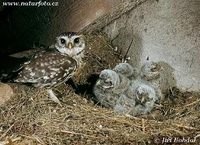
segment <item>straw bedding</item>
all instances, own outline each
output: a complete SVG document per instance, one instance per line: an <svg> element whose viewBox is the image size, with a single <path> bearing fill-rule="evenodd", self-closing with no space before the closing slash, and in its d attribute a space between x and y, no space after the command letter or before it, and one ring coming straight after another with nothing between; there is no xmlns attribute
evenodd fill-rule
<svg viewBox="0 0 200 145"><path fill-rule="evenodd" d="M61 144L117 144L156 144L155 138L163 139L162 136L177 137L188 137L196 139L194 144L198 144L200 133L200 97L199 93L193 92L182 92L176 88L172 88L170 93L166 94L166 99L161 103L156 105L155 109L148 115L132 117L130 116L120 116L111 110L101 107L94 101L92 93L92 87L96 80L100 71L106 68L113 68L115 64L121 61L122 57L116 52L114 50L107 39L101 34L91 34L86 36L87 44L87 50L85 60L85 64L81 70L76 75L73 79L76 85L77 83L76 89L70 85L71 83L64 84L54 89L62 103L62 107L51 101L45 91L33 88L29 86L14 84L9 85L14 89L15 95L12 99L2 106L0 108L0 140L2 144L19 145L31 144L29 145L44 144L56 145Z"/></svg>

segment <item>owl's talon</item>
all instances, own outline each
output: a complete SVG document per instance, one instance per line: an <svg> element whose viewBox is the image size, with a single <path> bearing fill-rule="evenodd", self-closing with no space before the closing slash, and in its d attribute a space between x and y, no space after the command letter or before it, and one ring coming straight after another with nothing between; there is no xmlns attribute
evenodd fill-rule
<svg viewBox="0 0 200 145"><path fill-rule="evenodd" d="M62 106L60 101L59 100L56 96L51 89L47 90L48 93L50 98L51 98L51 100L60 105L61 106Z"/></svg>

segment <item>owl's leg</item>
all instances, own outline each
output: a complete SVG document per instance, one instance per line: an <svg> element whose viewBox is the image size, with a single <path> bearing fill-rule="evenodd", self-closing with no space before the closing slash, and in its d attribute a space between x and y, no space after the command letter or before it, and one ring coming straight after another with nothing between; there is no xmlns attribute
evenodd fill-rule
<svg viewBox="0 0 200 145"><path fill-rule="evenodd" d="M61 106L62 106L60 101L59 100L55 95L53 91L50 89L47 90L47 91L49 95L49 96L51 99L53 101L57 103Z"/></svg>

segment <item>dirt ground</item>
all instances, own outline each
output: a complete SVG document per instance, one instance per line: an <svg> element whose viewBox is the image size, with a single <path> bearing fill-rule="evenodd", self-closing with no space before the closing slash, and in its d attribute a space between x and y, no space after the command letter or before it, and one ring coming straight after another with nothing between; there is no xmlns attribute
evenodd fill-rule
<svg viewBox="0 0 200 145"><path fill-rule="evenodd" d="M107 145L112 144L123 144L127 145L131 144L135 145L138 144L162 144L163 138L171 137L195 139L194 143L190 139L190 144L199 144L200 140L200 94L195 92L183 92L175 88L171 89L170 93L166 94L166 100L156 105L155 109L148 115L132 117L133 116L120 116L111 110L102 107L97 104L93 98L92 91L92 87L96 80L100 71L105 68L113 68L115 64L121 61L120 50L119 47L118 52L114 51L108 39L99 34L91 34L86 36L87 42L87 48L84 67L79 72L73 79L77 86L74 87L71 82L62 85L54 89L62 103L62 107L51 101L48 97L45 90L39 90L29 86L14 84L10 84L16 94L13 98L0 108L0 140L0 144L17 145L33 145L46 144L53 145L76 144L80 145L85 144L103 144Z"/></svg>

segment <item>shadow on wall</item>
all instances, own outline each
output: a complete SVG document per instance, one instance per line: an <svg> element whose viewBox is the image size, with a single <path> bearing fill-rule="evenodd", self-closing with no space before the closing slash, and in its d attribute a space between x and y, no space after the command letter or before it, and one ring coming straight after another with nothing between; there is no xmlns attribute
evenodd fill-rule
<svg viewBox="0 0 200 145"><path fill-rule="evenodd" d="M134 66L138 67L140 62L142 49L143 48L142 44L142 40L138 34L134 34L132 31L128 32L123 30L123 28L122 27L119 31L119 34L112 40L112 44L113 46L117 46L119 50L118 50L121 55L122 53L122 56L125 56L127 52L127 57L130 57L130 63ZM129 51L128 48L130 44L131 44L130 49ZM131 41L133 41L132 44L131 43Z"/></svg>
<svg viewBox="0 0 200 145"><path fill-rule="evenodd" d="M161 61L165 62L171 66L175 69L174 73L177 80L177 84L178 88L185 90L192 91L200 91L200 79L199 75L200 69L200 50L199 52L200 40L199 42L200 36L199 34L200 30L200 1L198 0L166 0L161 0L157 1L153 0L149 0L127 13L121 16L110 24L103 28L103 30L108 36L111 40L116 38L114 45L121 47L126 48L126 43L129 43L130 41L126 36L125 32L131 37L132 37L138 41L140 41L135 43L135 48L133 47L129 53L129 55L131 54L133 58L130 62L135 65L139 62L139 64L143 64L149 56L151 61L155 61L156 62ZM120 31L118 30L122 31L117 38L112 37ZM133 35L130 34L132 31ZM139 34L135 36L135 34Z"/></svg>
<svg viewBox="0 0 200 145"><path fill-rule="evenodd" d="M49 11L45 11L49 8L41 7L43 8L27 7L3 7L3 8L0 12L0 33L1 31L0 39L1 41L0 54L4 55L11 54L25 50L29 49L34 45L32 44L37 43L40 41L41 37L42 32L43 34L46 29L46 20L50 14L51 13L48 14ZM46 17L46 19L42 19L42 17Z"/></svg>
<svg viewBox="0 0 200 145"><path fill-rule="evenodd" d="M112 11L112 7L116 5L122 1L118 0L111 0L107 1L103 0L94 0L96 1L86 0L82 1L82 0L69 0L65 1L58 1L58 6L43 6L39 7L35 6L25 6L17 7L5 6L0 8L0 30L1 34L0 37L1 43L0 54L11 54L25 50L30 49L35 43L43 44L47 46L52 45L56 36L63 32L68 31L75 31L75 32L79 31L94 21L98 18L111 11ZM16 2L21 0L15 0Z"/></svg>
<svg viewBox="0 0 200 145"><path fill-rule="evenodd" d="M163 85L164 91L165 93L169 93L167 92L173 89L171 88L177 87L177 83L174 73L175 69L167 63L162 61L158 62L159 66L160 64L161 66L162 67L164 71L163 70L162 74L163 72L165 77L162 79L165 79L161 82L165 82L161 85Z"/></svg>

